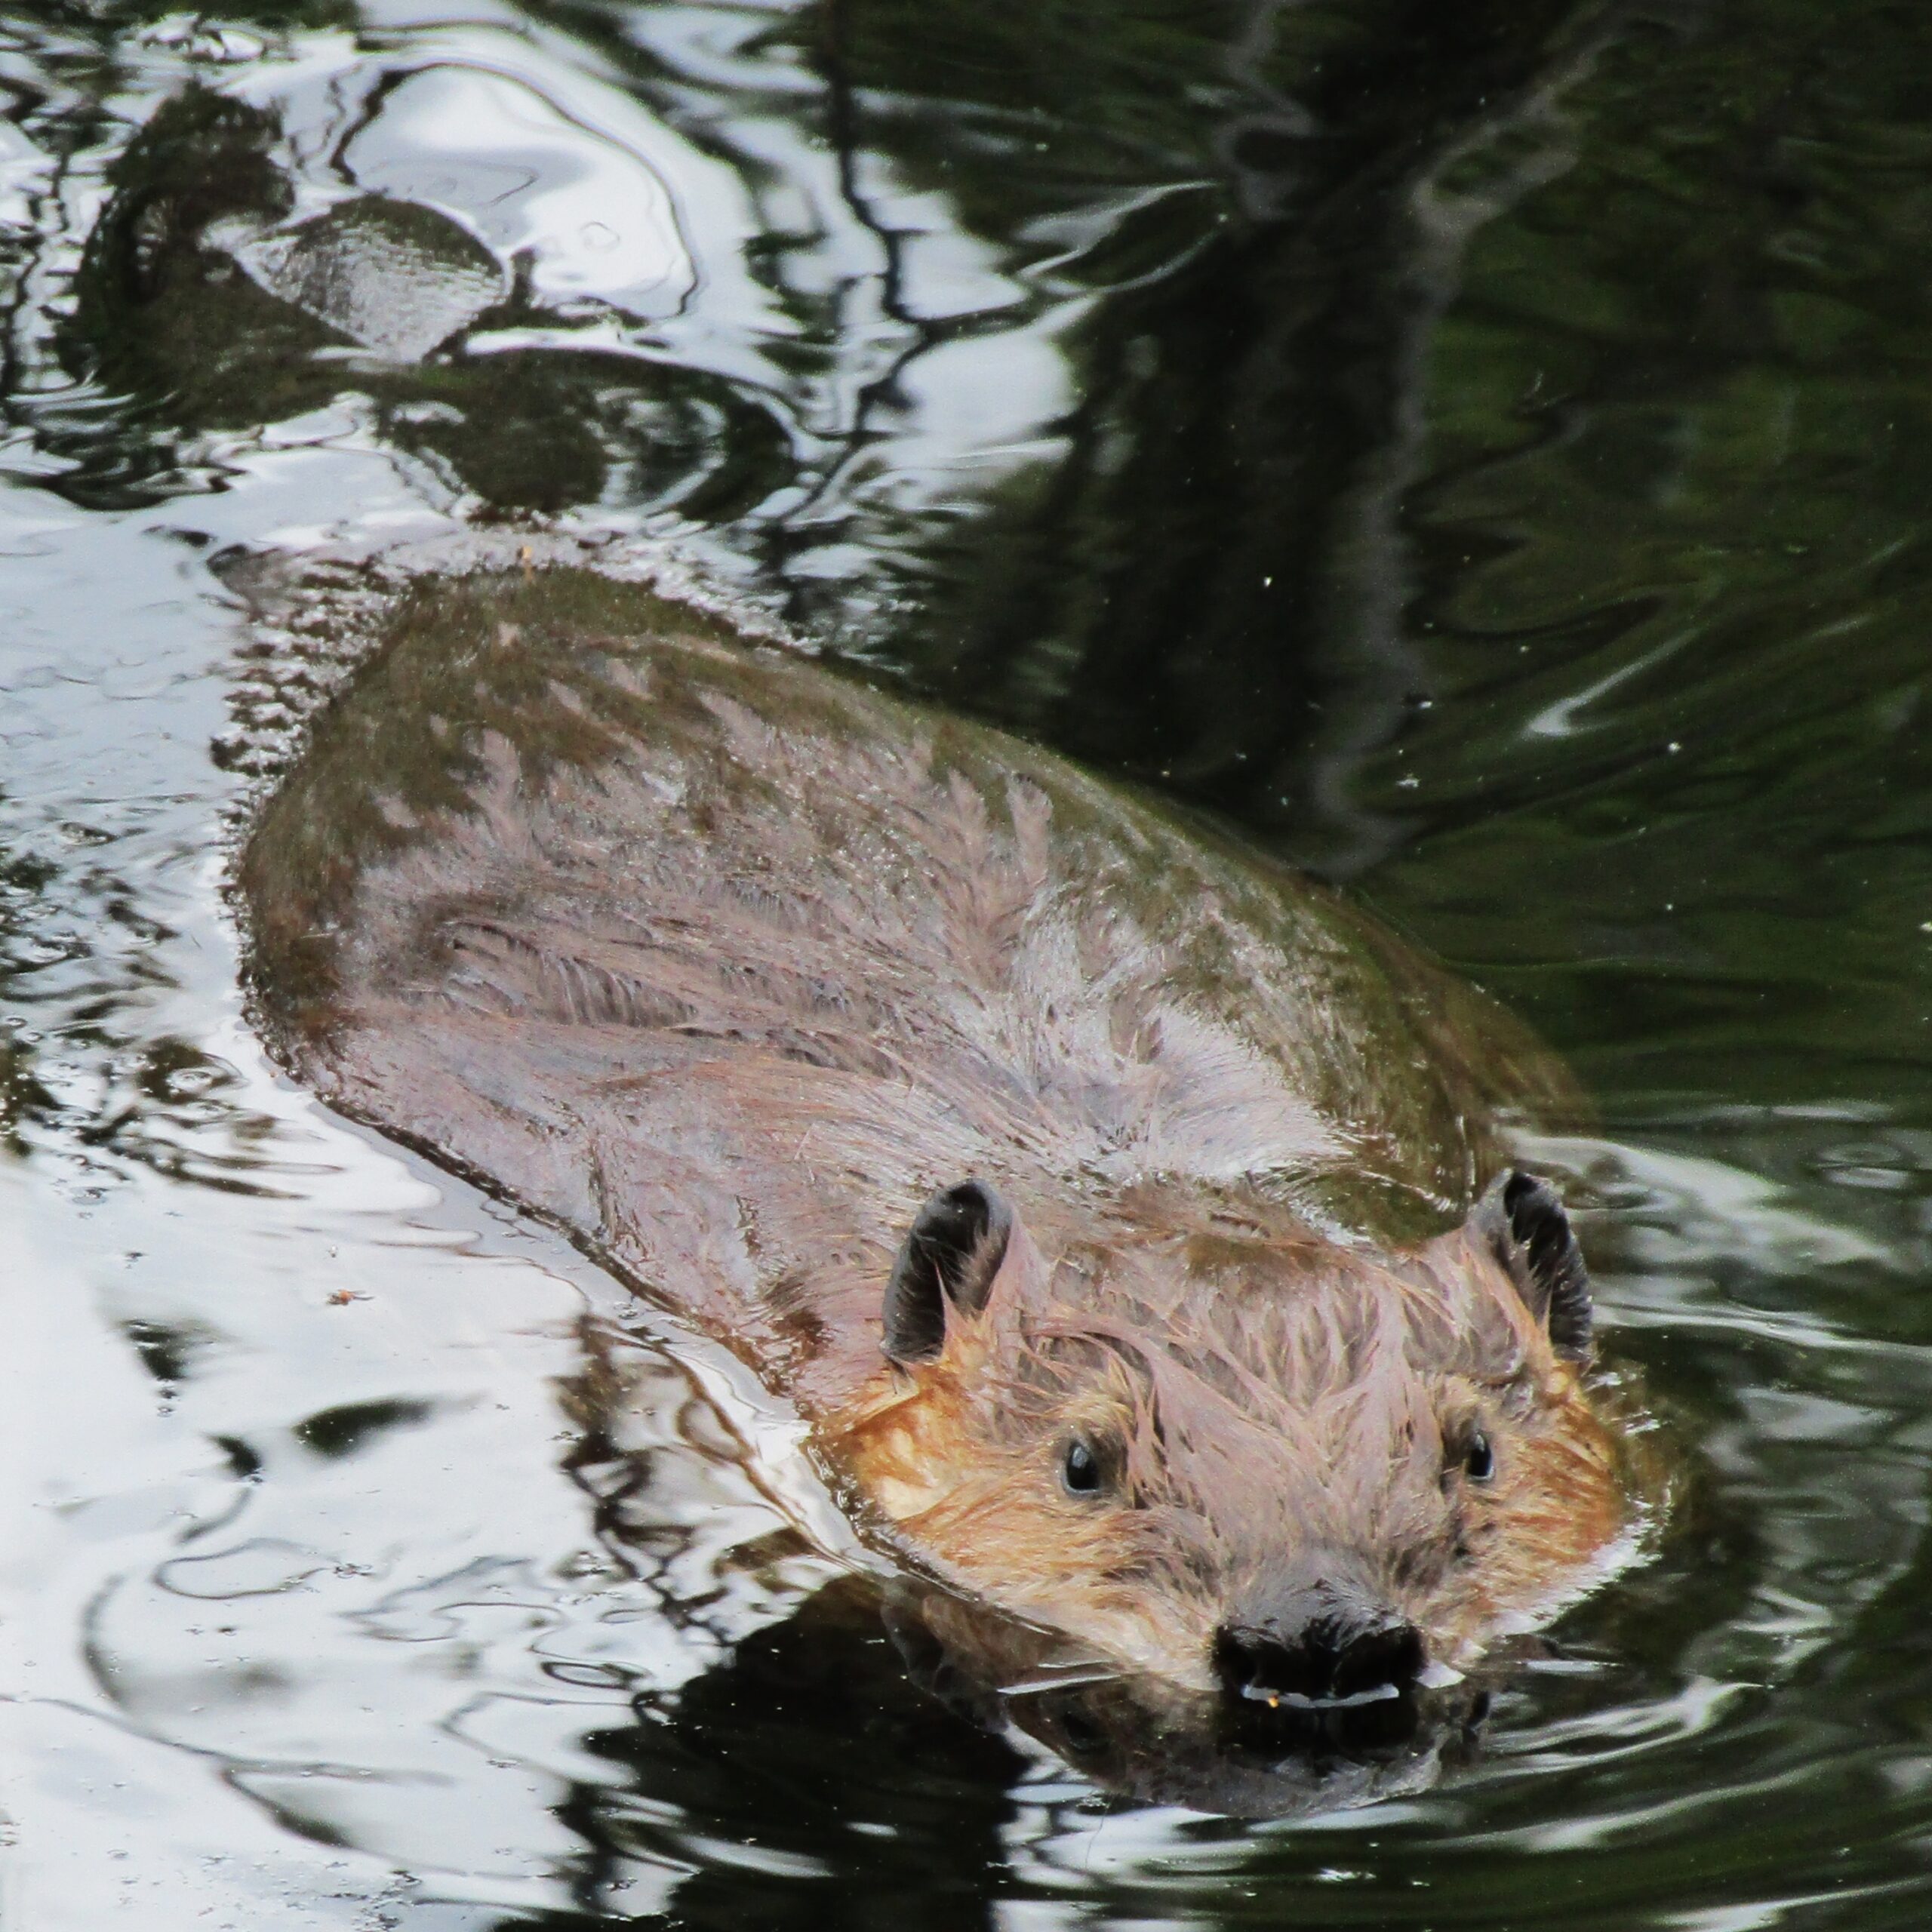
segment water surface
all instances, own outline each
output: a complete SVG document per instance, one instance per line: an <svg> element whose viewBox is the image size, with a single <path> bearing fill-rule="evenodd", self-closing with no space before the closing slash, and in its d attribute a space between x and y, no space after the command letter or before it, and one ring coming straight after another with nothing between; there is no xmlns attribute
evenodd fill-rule
<svg viewBox="0 0 1932 1932"><path fill-rule="evenodd" d="M5 1906L26 1926L854 1925L1909 1926L1932 1906L1932 1306L1924 1294L1932 1131L1932 777L1924 749L1932 494L1932 17L1902 4L1327 4L655 5L589 0L268 0L207 12L49 0L0 8L0 1284L8 1297ZM1570 1177L1614 1356L1641 1375L1690 1472L1657 1560L1570 1614L1497 1699L1468 1763L1369 1808L1255 1824L1119 1797L1021 1734L989 1737L920 1687L882 1626L782 1412L540 1229L329 1116L272 1074L248 1025L223 882L233 829L368 635L380 554L438 561L524 544L633 571L663 565L890 678L1154 786L1333 878L1536 1023L1583 1075L1598 1128L1531 1151Z"/></svg>

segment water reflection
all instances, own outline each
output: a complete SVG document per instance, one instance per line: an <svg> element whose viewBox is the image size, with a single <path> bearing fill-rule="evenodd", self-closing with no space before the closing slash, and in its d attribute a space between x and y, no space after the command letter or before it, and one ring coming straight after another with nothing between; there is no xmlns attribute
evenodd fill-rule
<svg viewBox="0 0 1932 1932"><path fill-rule="evenodd" d="M675 1912L717 1925L836 1917L1013 1923L1917 1924L1927 1897L1926 1682L1927 1039L1922 254L1924 17L1898 7L1281 5L1103 8L254 0L193 17L155 5L17 6L0 17L0 1251L22 1518L1 1567L23 1658L0 1706L32 1923L574 1927ZM1585 1226L1613 1341L1695 1455L1673 1540L1497 1682L1478 1749L1438 1783L1395 1754L1380 1804L1275 1826L1201 1818L1092 1715L1006 1697L997 1737L918 1687L960 1687L903 1605L882 1617L776 1417L691 1357L638 1342L568 1251L331 1123L269 1076L239 1017L215 855L225 828L358 651L352 568L329 604L239 626L250 554L337 537L351 558L487 506L523 520L518 540L673 545L716 581L875 663L1198 800L1365 887L1397 920L1537 1019L1581 1067L1604 1114L1598 1135L1543 1151L1601 1204Z"/></svg>
<svg viewBox="0 0 1932 1932"><path fill-rule="evenodd" d="M1361 1720L1349 1737L1226 1727L1218 1709L1188 1706L1158 1687L1072 1673L1049 1638L945 1595L878 1580L826 1558L771 1493L769 1463L746 1438L743 1409L717 1401L685 1361L619 1327L577 1324L583 1367L562 1382L565 1446L552 1466L577 1494L574 1509L533 1469L486 1500L495 1534L467 1527L448 1478L502 1458L512 1443L475 1395L365 1401L235 1438L160 1559L96 1593L85 1615L86 1666L122 1723L198 1761L297 1837L408 1870L424 1897L484 1887L494 1899L621 1915L868 1909L929 1890L964 1924L985 1924L983 1883L1025 1811L1039 1807L1074 1832L1089 1780L1120 1798L1263 1817L1313 1813L1422 1789L1471 1749L1487 1691L1469 1685L1423 1712ZM352 1525L398 1494L437 1501L403 1547L363 1541ZM173 1386L213 1374L211 1337L144 1347L149 1370ZM535 1549L527 1503L547 1497L554 1531ZM1069 1786L1029 1737L1078 1767Z"/></svg>
<svg viewBox="0 0 1932 1932"><path fill-rule="evenodd" d="M940 85L920 21L888 11L575 10L587 46L533 88L512 36L420 6L384 11L391 41L327 42L165 101L107 172L113 198L93 233L68 367L148 399L188 441L128 440L113 422L66 487L121 495L220 469L218 431L297 416L349 389L374 406L383 439L497 509L676 510L730 537L792 620L911 664L947 696L1278 828L1338 868L1386 851L1403 823L1348 796L1361 758L1398 732L1429 681L1403 619L1417 574L1397 506L1424 466L1426 356L1472 237L1571 162L1561 101L1590 70L1623 16L1575 1L1509 14L1312 20L1278 4L1254 4L1206 32L1160 27L1123 63L1077 23L958 22ZM1165 103L1146 125L1114 125L1103 103L1129 85ZM1185 109L1154 84L1165 58L1192 78Z"/></svg>
<svg viewBox="0 0 1932 1932"><path fill-rule="evenodd" d="M660 1357L629 1377L630 1453L660 1470L629 1499L648 1506L651 1527L629 1550L568 1540L586 1512L566 1512L549 1552L453 1549L454 1567L423 1561L457 1524L415 1537L401 1563L375 1549L275 1532L278 1516L313 1524L313 1489L423 1496L423 1429L434 1425L435 1456L460 1455L469 1427L429 1401L389 1398L336 1407L252 1441L246 1501L211 1521L176 1556L105 1598L91 1620L90 1650L116 1707L140 1726L223 1761L228 1780L295 1831L416 1870L542 1881L571 1868L575 1844L565 1820L550 1817L595 1769L586 1738L623 1718L638 1684L661 1702L796 1597L823 1565L806 1553L737 1561L738 1543L770 1535L772 1517L755 1487L717 1454L715 1419L703 1454L681 1453L681 1413L694 1398L687 1379Z"/></svg>
<svg viewBox="0 0 1932 1932"><path fill-rule="evenodd" d="M692 279L655 175L590 184L629 208L645 195L631 242L552 232L557 199L577 190L550 144L521 157L515 189L435 145L460 109L473 122L509 85L475 75L482 100L463 101L464 69L399 82L380 69L358 76L374 103L331 87L331 116L319 128L286 124L303 98L268 109L193 85L165 103L107 171L111 198L92 232L65 349L69 365L150 401L162 419L194 437L306 414L353 387L367 399L382 437L491 509L554 511L605 500L726 518L749 509L769 487L757 479L777 452L774 426L724 384L647 363L596 339L543 340L560 294L602 316L622 298L651 305L657 285ZM154 475L168 494L189 451L149 435L133 453L119 433L66 480L66 489L123 501ZM420 180L423 198L360 192L355 161L394 117L393 144L369 162L377 182ZM350 189L321 202L294 167L317 149ZM611 254L616 283L599 287L581 257Z"/></svg>

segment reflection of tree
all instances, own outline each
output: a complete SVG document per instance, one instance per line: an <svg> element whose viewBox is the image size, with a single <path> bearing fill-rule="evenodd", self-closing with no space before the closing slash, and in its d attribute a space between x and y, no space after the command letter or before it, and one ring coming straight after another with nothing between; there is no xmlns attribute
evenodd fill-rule
<svg viewBox="0 0 1932 1932"><path fill-rule="evenodd" d="M1106 761L1124 761L1265 821L1348 814L1341 776L1352 755L1389 734L1421 673L1401 635L1410 581L1398 505L1419 465L1429 330L1453 294L1460 244L1543 172L1549 145L1535 125L1611 14L1597 5L1549 4L1531 10L1388 7L1359 20L1360 38L1293 70L1282 6L1252 8L1227 48L1240 87L1208 138L1241 208L1171 272L1103 296L1076 333L1080 399L1063 426L1066 455L1053 471L1014 481L946 543L922 626L921 667L958 702L1014 712L1054 741ZM1452 207L1440 177L1480 144L1527 149ZM1374 826L1332 827L1323 845L1331 863L1359 863L1386 841Z"/></svg>
<svg viewBox="0 0 1932 1932"><path fill-rule="evenodd" d="M783 90L676 71L649 51L656 17L558 3L539 9L598 42L670 124L735 167L771 223L756 267L796 333L740 345L770 365L768 395L657 359L567 346L477 355L458 334L414 364L345 354L326 291L379 281L380 260L406 252L450 291L488 278L472 238L433 211L365 197L288 229L291 195L271 114L192 88L163 106L115 164L65 343L70 366L140 399L148 422L84 428L75 493L174 490L195 433L290 417L350 389L370 397L382 435L500 509L552 511L602 501L675 503L755 552L808 627L866 640L969 708L994 710L1103 762L1124 764L1297 835L1331 864L1358 863L1388 841L1348 806L1349 773L1395 729L1421 675L1404 635L1413 583L1400 507L1420 462L1426 352L1468 237L1548 165L1547 97L1618 17L1613 0L1438 8L1396 0L1343 11L1253 0L1183 18L1152 5L1097 11L1064 0L1030 11L827 1L771 20L760 45L791 48ZM1066 361L1074 395L1061 420L1037 424L1029 460L999 459L956 426L917 455L949 351L979 344L980 380L1029 330ZM1008 295L934 305L920 277L931 239L981 261ZM472 321L515 320L528 298L515 288ZM815 234L781 212L788 195L814 210ZM776 447L770 411L789 423L790 457ZM1449 171L1485 178L1447 192Z"/></svg>
<svg viewBox="0 0 1932 1932"><path fill-rule="evenodd" d="M1306 855L1348 869L1386 850L1393 832L1349 807L1349 774L1397 728L1423 675L1403 622L1416 587L1401 506L1421 466L1427 352L1471 235L1568 158L1551 126L1552 98L1623 20L1617 0L1439 7L1395 0L1340 11L1260 0L1192 12L1056 0L1017 15L1001 9L826 0L767 29L820 78L821 94L774 94L762 104L831 149L842 215L872 247L823 238L805 274L775 248L770 272L801 328L800 398L817 380L839 393L798 499L751 535L806 628L860 637L962 706L1014 719L1056 743L1294 832ZM981 337L992 368L1003 340L1057 314L1075 391L1049 460L923 479L891 472L897 438L917 440L919 379L949 347ZM918 231L893 205L906 193L942 198L961 235L983 238L1017 291L1015 307L931 314L918 301ZM732 152L740 101L694 113L689 88L638 52L648 32L621 48L639 88L695 137ZM598 11L563 0L544 11L620 51ZM882 637L863 614L882 601L893 615Z"/></svg>
<svg viewBox="0 0 1932 1932"><path fill-rule="evenodd" d="M89 237L60 350L70 369L128 399L116 420L82 425L54 441L78 466L60 485L80 500L111 505L173 493L199 438L288 420L349 392L368 398L384 438L500 512L556 512L618 495L630 502L674 497L694 517L737 515L769 490L776 438L764 414L714 379L586 347L475 354L466 346L472 325L543 320L478 241L441 212L407 202L359 195L288 227L295 192L278 151L281 131L272 112L192 85L165 102L107 171L110 198Z"/></svg>

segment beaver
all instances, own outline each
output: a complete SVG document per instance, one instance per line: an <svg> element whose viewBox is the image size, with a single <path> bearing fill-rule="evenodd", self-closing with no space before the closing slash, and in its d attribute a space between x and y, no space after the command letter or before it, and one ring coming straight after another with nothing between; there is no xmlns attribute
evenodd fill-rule
<svg viewBox="0 0 1932 1932"><path fill-rule="evenodd" d="M261 813L238 865L257 1018L276 1054L329 1103L565 1228L626 1281L728 1343L807 1423L818 1460L864 1534L928 1577L1187 1691L1277 1709L1349 1708L1451 1675L1602 1574L1644 1509L1617 1414L1594 1374L1589 1278L1557 1193L1506 1160L1507 1122L1574 1105L1567 1079L1525 1031L1339 896L1164 805L993 729L935 712L627 586L562 568L418 583Z"/></svg>

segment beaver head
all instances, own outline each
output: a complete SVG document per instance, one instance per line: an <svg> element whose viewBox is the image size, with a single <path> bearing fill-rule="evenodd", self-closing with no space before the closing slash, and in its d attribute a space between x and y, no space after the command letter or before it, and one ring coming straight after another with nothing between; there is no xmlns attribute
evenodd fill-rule
<svg viewBox="0 0 1932 1932"><path fill-rule="evenodd" d="M1515 1171L1500 1178L1459 1229L1414 1247L1379 1253L1321 1236L1288 1215L1143 1197L1030 1229L992 1185L968 1180L933 1197L908 1232L884 1294L884 1370L835 1431L835 1450L900 1538L943 1577L1015 1613L1075 1634L1126 1667L1274 1705L1328 1706L1379 1700L1468 1663L1500 1632L1526 1625L1599 1571L1632 1515L1616 1439L1590 1400L1591 1304L1586 1271L1561 1204L1544 1182Z"/></svg>

